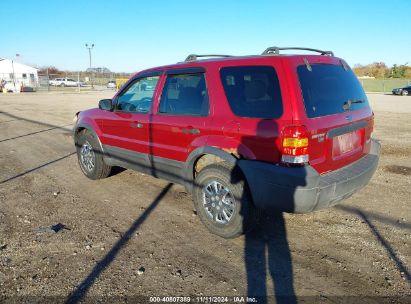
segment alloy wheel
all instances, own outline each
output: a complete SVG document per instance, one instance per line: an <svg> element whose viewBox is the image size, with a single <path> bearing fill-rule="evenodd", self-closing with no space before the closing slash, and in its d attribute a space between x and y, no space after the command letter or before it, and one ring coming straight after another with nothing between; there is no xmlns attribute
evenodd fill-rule
<svg viewBox="0 0 411 304"><path fill-rule="evenodd" d="M210 219L219 224L228 224L232 218L234 214L236 208L236 204L235 200L228 187L225 186L221 183L215 180L213 180L203 187L202 191L203 195L203 205L207 215Z"/></svg>
<svg viewBox="0 0 411 304"><path fill-rule="evenodd" d="M88 171L88 172L92 172L95 166L95 154L92 148L92 147L88 141L87 141L82 145L81 149L80 154L81 163L84 169Z"/></svg>

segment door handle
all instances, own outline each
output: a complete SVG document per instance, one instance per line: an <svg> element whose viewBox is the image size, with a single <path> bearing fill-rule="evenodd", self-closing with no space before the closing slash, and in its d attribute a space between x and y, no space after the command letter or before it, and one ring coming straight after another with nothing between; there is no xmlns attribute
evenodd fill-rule
<svg viewBox="0 0 411 304"><path fill-rule="evenodd" d="M182 128L182 132L186 134L192 134L197 135L195 134L200 134L200 130L196 128L189 127L187 128Z"/></svg>
<svg viewBox="0 0 411 304"><path fill-rule="evenodd" d="M135 123L131 123L130 126L134 128L143 128L143 124L141 123L137 123L139 122Z"/></svg>

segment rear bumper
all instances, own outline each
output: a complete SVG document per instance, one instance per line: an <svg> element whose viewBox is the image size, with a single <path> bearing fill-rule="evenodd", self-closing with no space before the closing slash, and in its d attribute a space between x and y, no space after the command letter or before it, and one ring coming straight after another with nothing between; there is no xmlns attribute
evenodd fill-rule
<svg viewBox="0 0 411 304"><path fill-rule="evenodd" d="M298 168L288 168L256 161L251 161L243 160L239 161L239 165L244 173L250 189L254 202L258 208L267 209L274 209L287 212L300 213L306 213L335 205L341 200L348 197L366 185L373 175L377 168L380 154L380 144L374 140L372 140L371 152L359 160L345 167L327 174L320 175L313 167L309 166Z"/></svg>

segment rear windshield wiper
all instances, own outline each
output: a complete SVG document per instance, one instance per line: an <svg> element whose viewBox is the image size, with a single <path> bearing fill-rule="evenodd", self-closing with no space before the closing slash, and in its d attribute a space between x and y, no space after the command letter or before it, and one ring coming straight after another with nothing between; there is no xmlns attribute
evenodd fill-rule
<svg viewBox="0 0 411 304"><path fill-rule="evenodd" d="M343 107L344 110L346 111L350 109L352 104L358 104L366 102L362 99L348 99L348 100L344 102Z"/></svg>

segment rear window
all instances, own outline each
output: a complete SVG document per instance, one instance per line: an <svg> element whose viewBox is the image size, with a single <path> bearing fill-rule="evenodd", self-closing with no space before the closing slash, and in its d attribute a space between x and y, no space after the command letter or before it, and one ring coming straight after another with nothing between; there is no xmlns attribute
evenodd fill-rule
<svg viewBox="0 0 411 304"><path fill-rule="evenodd" d="M311 65L312 71L308 70L306 65L302 65L297 68L297 71L301 87L307 116L311 118L341 113L347 111L355 110L368 107L368 100L361 85L353 72L349 68L346 72L342 65L318 64Z"/></svg>
<svg viewBox="0 0 411 304"><path fill-rule="evenodd" d="M257 118L277 118L281 116L283 112L281 92L277 74L273 67L269 66L242 66L240 67L226 67L221 69L220 74L227 99L234 114L240 117Z"/></svg>

